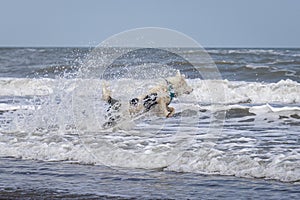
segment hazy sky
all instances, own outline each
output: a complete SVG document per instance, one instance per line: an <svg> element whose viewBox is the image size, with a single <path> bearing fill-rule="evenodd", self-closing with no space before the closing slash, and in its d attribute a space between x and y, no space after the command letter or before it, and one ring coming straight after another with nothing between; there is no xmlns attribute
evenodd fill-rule
<svg viewBox="0 0 300 200"><path fill-rule="evenodd" d="M162 27L177 30L193 38L205 47L300 47L300 0L294 0L80 0L0 0L0 46L94 46L114 34L130 29L141 27Z"/></svg>

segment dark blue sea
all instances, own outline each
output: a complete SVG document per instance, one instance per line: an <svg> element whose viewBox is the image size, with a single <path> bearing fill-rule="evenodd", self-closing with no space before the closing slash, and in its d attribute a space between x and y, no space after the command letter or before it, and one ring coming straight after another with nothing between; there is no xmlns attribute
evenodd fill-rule
<svg viewBox="0 0 300 200"><path fill-rule="evenodd" d="M112 62L108 62L107 58L116 51L120 52L123 49L101 49L95 54L93 48L2 48L0 50L0 199L233 199L300 199L300 49L276 48L209 48L205 51L192 48L175 49L171 51L155 49L138 49L117 58ZM101 89L104 80L109 83L115 98L125 101L146 91L151 87L164 82L165 78L172 75L177 69L185 75L187 83L193 88L193 92L174 99L169 106L175 107L176 113L172 118L157 117L148 113L137 118L123 120L118 128L104 129L100 126L105 122L106 103L101 100Z"/></svg>

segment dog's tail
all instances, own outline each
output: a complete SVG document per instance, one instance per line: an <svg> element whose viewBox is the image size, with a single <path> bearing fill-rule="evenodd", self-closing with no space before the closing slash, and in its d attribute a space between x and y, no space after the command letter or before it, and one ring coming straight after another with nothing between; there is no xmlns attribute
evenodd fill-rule
<svg viewBox="0 0 300 200"><path fill-rule="evenodd" d="M102 88L102 99L107 102L111 99L111 90L110 90L107 82L105 81L103 81Z"/></svg>

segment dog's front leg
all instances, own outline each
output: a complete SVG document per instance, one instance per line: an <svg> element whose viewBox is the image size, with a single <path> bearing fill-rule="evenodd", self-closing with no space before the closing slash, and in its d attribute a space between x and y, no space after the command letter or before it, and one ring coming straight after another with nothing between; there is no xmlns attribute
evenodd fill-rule
<svg viewBox="0 0 300 200"><path fill-rule="evenodd" d="M164 98L159 98L157 102L158 106L157 104L158 112L158 114L161 116L167 117L169 114L169 110L168 112L166 101L165 103Z"/></svg>
<svg viewBox="0 0 300 200"><path fill-rule="evenodd" d="M167 98L159 98L159 100L157 101L159 108L160 111L159 111L162 115L163 116L168 117L166 118L171 117L174 115L175 111L176 110L172 107L167 106L170 104L166 102L169 102L169 99Z"/></svg>
<svg viewBox="0 0 300 200"><path fill-rule="evenodd" d="M167 109L169 113L168 113L166 117L169 118L167 117L172 117L173 116L175 112L175 108L167 106Z"/></svg>
<svg viewBox="0 0 300 200"><path fill-rule="evenodd" d="M173 116L175 112L175 108L167 106L169 105L167 104L160 104L162 105L161 110L162 112L163 110L163 115L168 118Z"/></svg>

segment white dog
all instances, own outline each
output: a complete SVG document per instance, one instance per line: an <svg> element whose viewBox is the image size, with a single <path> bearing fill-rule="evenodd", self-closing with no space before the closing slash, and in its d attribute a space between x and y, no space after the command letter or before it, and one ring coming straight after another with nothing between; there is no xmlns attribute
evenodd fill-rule
<svg viewBox="0 0 300 200"><path fill-rule="evenodd" d="M130 115L132 117L136 116L143 113L153 110L156 115L159 116L170 117L174 115L175 109L169 105L174 97L177 97L183 94L189 94L194 90L186 83L185 76L180 74L179 70L174 77L170 77L166 78L164 84L159 84L155 87L149 90L149 93L140 96L132 99L127 103L129 104L126 108L125 113L124 112L124 108L120 114L120 109L122 105L120 101L113 98L111 92L108 88L108 83L104 82L102 90L102 99L109 104L109 108L107 109L107 113L105 117L108 121L101 126L104 128L109 128L116 125L118 121L120 121L121 117Z"/></svg>

